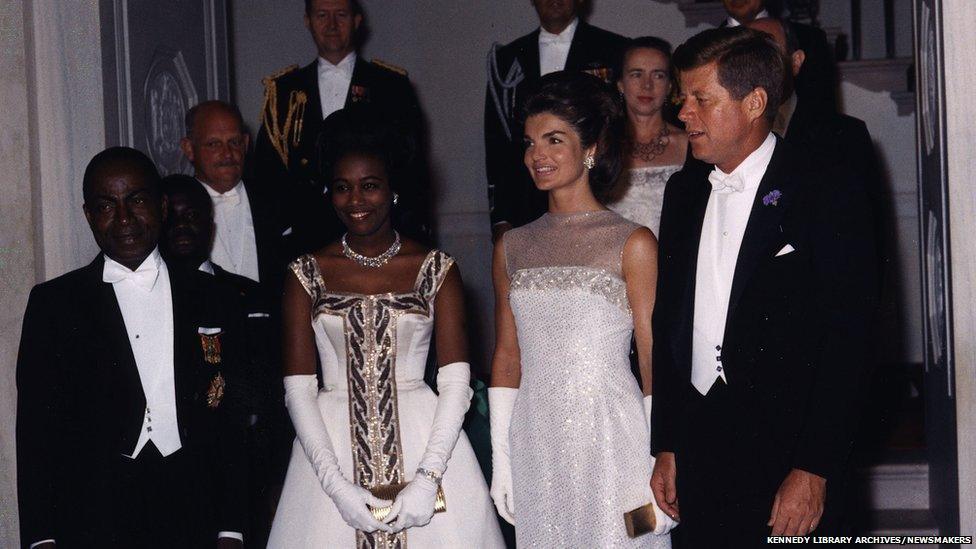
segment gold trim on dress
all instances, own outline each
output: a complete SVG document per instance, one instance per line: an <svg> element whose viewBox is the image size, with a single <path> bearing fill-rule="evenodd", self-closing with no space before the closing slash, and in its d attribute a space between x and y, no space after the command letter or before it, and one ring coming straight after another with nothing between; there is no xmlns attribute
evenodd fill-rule
<svg viewBox="0 0 976 549"><path fill-rule="evenodd" d="M431 315L433 299L454 259L435 249L425 258L412 292L371 295L332 293L327 291L315 258L310 255L301 256L289 266L312 299L312 318L325 314L339 317L343 322L346 350L347 379L349 395L349 417L354 483L369 490L380 489L406 483L399 420L396 378L397 323L400 316L407 314ZM357 549L402 549L406 547L407 532L389 534L382 532L367 533L357 530Z"/></svg>

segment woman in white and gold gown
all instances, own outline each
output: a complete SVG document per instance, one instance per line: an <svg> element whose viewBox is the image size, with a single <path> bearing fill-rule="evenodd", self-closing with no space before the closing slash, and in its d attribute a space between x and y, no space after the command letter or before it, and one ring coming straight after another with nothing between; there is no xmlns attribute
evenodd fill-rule
<svg viewBox="0 0 976 549"><path fill-rule="evenodd" d="M396 170L387 140L364 138L361 142L347 141L332 152L330 194L337 213L349 232L340 240L291 263L283 300L285 400L297 434L281 498L270 535L269 548L442 548L453 547L496 548L505 547L484 479L469 441L460 428L471 397L461 278L452 258L441 250L431 250L396 233L391 225L391 210L396 208ZM438 395L424 383L424 371L432 334L436 334ZM372 493L383 486L406 484L386 501ZM321 364L323 386L320 390L315 373L317 357ZM387 511L386 518L373 514L378 508ZM434 512L440 503L446 503L446 512Z"/></svg>
<svg viewBox="0 0 976 549"><path fill-rule="evenodd" d="M496 293L496 343L489 393L493 467L491 494L502 517L515 525L518 547L670 547L669 531L675 524L656 507L649 483L654 461L650 453L650 334L656 272L656 240L650 231L604 208L593 194L611 185L619 171L619 142L611 132L620 109L600 81L586 74L563 72L544 76L540 90L526 102L525 162L538 189L548 191L549 211L534 222L506 232L494 250L493 277ZM657 529L630 539L624 513L652 503ZM643 393L630 369L629 351L632 334L637 338Z"/></svg>
<svg viewBox="0 0 976 549"><path fill-rule="evenodd" d="M665 187L671 175L681 169L685 161L688 142L686 132L664 120L664 110L672 91L671 45L657 37L635 38L624 52L617 87L624 99L627 122L624 143L624 170L605 202L607 207L629 220L649 228L657 237Z"/></svg>

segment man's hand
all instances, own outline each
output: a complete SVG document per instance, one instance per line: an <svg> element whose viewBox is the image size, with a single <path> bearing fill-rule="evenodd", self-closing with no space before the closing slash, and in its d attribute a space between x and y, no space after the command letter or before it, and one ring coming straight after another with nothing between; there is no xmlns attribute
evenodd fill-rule
<svg viewBox="0 0 976 549"><path fill-rule="evenodd" d="M657 456L650 483L653 494L658 505L664 512L674 520L680 520L676 486L676 475L675 456L673 452L660 452Z"/></svg>
<svg viewBox="0 0 976 549"><path fill-rule="evenodd" d="M781 485L775 496L771 513L767 526L772 526L771 536L791 536L806 535L814 531L818 525L823 513L826 489L826 480L820 476L798 469L793 468Z"/></svg>
<svg viewBox="0 0 976 549"><path fill-rule="evenodd" d="M239 540L233 538L225 537L220 537L217 541L217 549L241 549L243 546L243 542Z"/></svg>

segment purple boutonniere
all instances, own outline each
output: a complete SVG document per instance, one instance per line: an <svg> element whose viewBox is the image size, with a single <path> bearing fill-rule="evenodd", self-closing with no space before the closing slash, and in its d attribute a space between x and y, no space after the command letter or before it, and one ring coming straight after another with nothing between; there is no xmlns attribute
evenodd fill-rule
<svg viewBox="0 0 976 549"><path fill-rule="evenodd" d="M781 191L777 190L773 190L767 194L762 198L764 206L778 206L778 201L782 196Z"/></svg>

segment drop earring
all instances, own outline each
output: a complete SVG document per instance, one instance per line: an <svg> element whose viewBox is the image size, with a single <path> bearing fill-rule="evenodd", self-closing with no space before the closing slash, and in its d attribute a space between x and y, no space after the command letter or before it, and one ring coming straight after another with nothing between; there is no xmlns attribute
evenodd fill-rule
<svg viewBox="0 0 976 549"><path fill-rule="evenodd" d="M398 193L394 192L392 201L393 205L397 205L399 200L399 196Z"/></svg>

